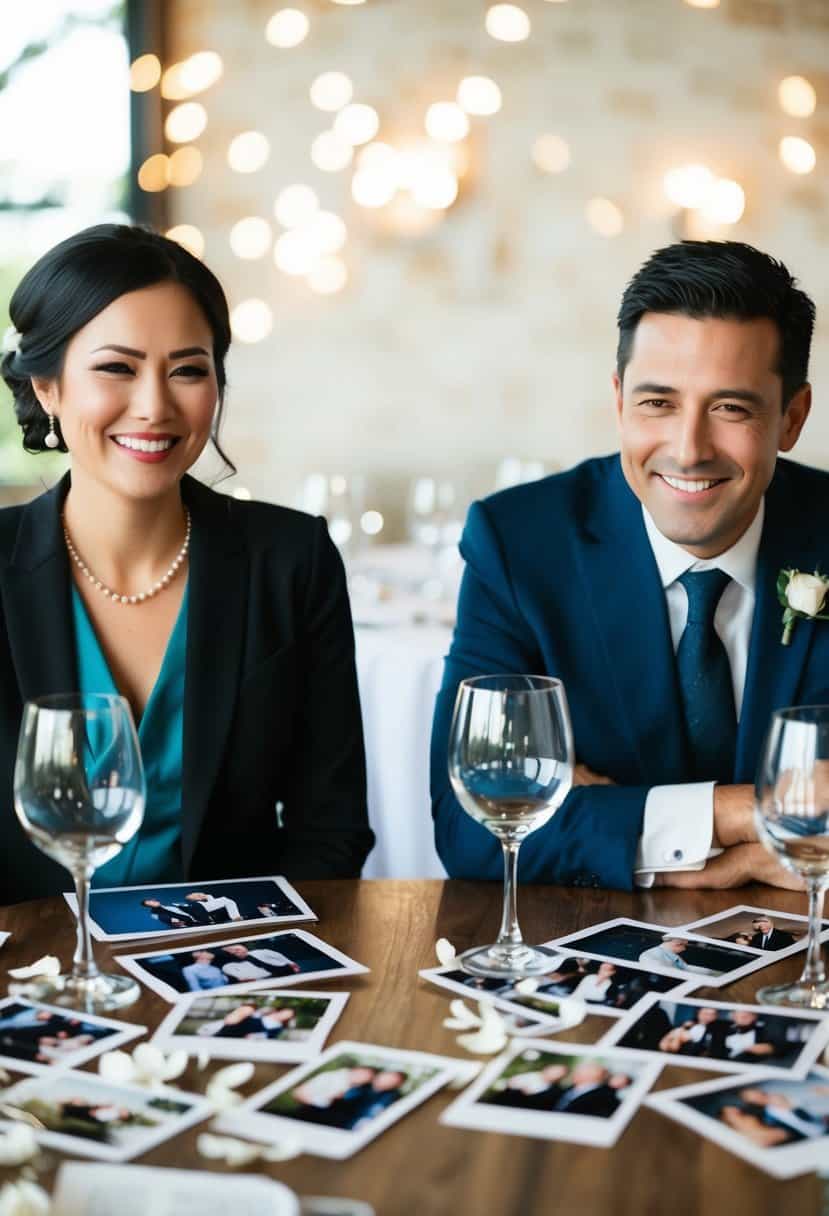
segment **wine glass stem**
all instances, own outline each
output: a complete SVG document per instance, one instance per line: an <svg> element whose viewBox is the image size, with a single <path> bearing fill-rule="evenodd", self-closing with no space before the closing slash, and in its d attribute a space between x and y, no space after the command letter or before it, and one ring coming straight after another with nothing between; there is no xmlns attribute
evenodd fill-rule
<svg viewBox="0 0 829 1216"><path fill-rule="evenodd" d="M822 880L809 878L807 882L809 898L809 920L808 943L806 961L801 980L803 984L820 984L826 981L826 973L822 956L820 937L821 937L824 890Z"/></svg>
<svg viewBox="0 0 829 1216"><path fill-rule="evenodd" d="M88 980L98 975L98 970L93 957L92 942L89 927L89 902L90 876L84 873L76 873L74 876L78 908L77 929L77 945L73 960L73 978L80 980Z"/></svg>
<svg viewBox="0 0 829 1216"><path fill-rule="evenodd" d="M520 946L523 942L517 914L517 866L520 841L502 840L502 847L504 862L504 887L502 920L497 942L498 946L508 947Z"/></svg>

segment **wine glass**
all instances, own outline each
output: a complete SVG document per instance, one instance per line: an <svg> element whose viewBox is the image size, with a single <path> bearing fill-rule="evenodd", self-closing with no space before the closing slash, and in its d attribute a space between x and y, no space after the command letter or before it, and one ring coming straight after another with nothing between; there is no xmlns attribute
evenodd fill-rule
<svg viewBox="0 0 829 1216"><path fill-rule="evenodd" d="M822 958L820 941L824 892L829 879L829 705L784 708L773 713L758 770L755 789L755 818L760 839L785 867L801 876L807 885L809 908L808 946L803 973L795 983L762 988L757 995L762 1003L821 1009L829 1007L829 984Z"/></svg>
<svg viewBox="0 0 829 1216"><path fill-rule="evenodd" d="M145 781L137 736L128 702L118 695L73 693L47 696L25 704L18 745L14 778L14 796L16 815L27 834L42 851L66 867L74 878L78 903L77 944L71 974L38 978L9 987L11 994L93 1012L104 1011L132 1003L141 993L138 985L130 976L99 973L94 960L88 921L89 888L93 871L119 853L142 825L145 802Z"/></svg>
<svg viewBox="0 0 829 1216"><path fill-rule="evenodd" d="M519 848L524 838L549 820L571 789L574 763L572 731L564 686L557 678L528 675L490 675L463 680L459 686L449 740L449 773L452 786L462 808L501 840L504 860L504 891L502 920L498 939L493 945L473 948L459 957L462 968L472 974L493 977L535 976L549 971L555 951L525 945L517 920L516 879Z"/></svg>

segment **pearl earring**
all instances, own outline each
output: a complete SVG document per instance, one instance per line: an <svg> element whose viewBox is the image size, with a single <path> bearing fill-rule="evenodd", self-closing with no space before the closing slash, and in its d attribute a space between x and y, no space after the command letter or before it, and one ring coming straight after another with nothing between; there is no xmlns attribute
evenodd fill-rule
<svg viewBox="0 0 829 1216"><path fill-rule="evenodd" d="M54 417L52 413L47 412L49 421L49 429L44 439L44 446L49 449L56 449L59 445L60 441L55 431Z"/></svg>

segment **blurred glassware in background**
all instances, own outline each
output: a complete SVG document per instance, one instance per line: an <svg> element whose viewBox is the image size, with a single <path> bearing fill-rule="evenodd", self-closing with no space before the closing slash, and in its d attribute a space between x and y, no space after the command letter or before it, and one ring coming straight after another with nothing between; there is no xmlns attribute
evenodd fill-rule
<svg viewBox="0 0 829 1216"><path fill-rule="evenodd" d="M462 534L466 503L460 501L457 485L452 479L418 475L410 485L407 510L407 530L410 540L417 546L431 554L431 567L421 585L420 592L425 598L440 601L446 597L448 590L448 577L456 563L457 548Z"/></svg>
<svg viewBox="0 0 829 1216"><path fill-rule="evenodd" d="M383 526L383 518L379 511L364 509L366 485L364 475L327 474L318 472L309 474L304 480L296 500L296 507L314 515L322 515L326 519L330 536L339 549L345 561L359 553L366 536L379 534Z"/></svg>
<svg viewBox="0 0 829 1216"><path fill-rule="evenodd" d="M537 460L524 460L515 456L505 456L498 464L495 476L495 487L496 491L537 480L545 476L548 470L544 462Z"/></svg>

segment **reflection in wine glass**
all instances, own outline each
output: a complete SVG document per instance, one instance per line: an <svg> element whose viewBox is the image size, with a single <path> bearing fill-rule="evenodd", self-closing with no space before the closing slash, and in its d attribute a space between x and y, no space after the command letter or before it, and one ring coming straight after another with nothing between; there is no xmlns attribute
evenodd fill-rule
<svg viewBox="0 0 829 1216"><path fill-rule="evenodd" d="M829 1008L829 984L822 958L820 940L824 891L829 879L829 706L807 706L782 709L773 714L758 770L755 789L755 817L760 839L786 868L798 874L805 880L809 897L809 932L805 968L796 983L762 988L757 995L761 1002L820 1009Z"/></svg>
<svg viewBox="0 0 829 1216"><path fill-rule="evenodd" d="M452 786L462 808L501 840L504 859L504 895L501 928L495 945L474 948L460 957L461 966L472 974L490 976L531 976L549 972L555 951L524 944L517 918L516 887L518 853L523 839L550 819L571 788L574 762L572 730L564 687L560 680L544 676L518 675L494 675L463 680L459 686L449 741L449 773Z"/></svg>
<svg viewBox="0 0 829 1216"><path fill-rule="evenodd" d="M25 704L14 772L15 812L25 831L41 850L67 868L74 878L78 905L77 947L71 974L11 985L9 993L93 1012L121 1007L136 1000L141 989L129 976L100 974L94 961L88 922L89 887L94 870L114 857L137 832L143 820L146 788L138 741L129 705L121 696L105 694L59 694Z"/></svg>

